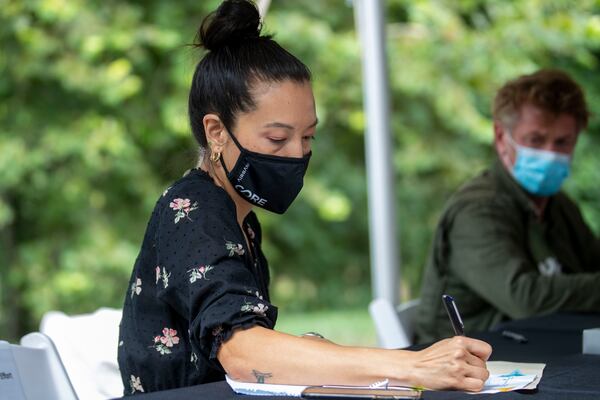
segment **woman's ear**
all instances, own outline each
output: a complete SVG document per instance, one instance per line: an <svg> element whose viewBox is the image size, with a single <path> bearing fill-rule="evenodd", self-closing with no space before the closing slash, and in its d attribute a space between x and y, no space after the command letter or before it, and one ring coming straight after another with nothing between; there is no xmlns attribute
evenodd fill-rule
<svg viewBox="0 0 600 400"><path fill-rule="evenodd" d="M225 144L227 143L228 137L226 130L224 125L220 119L216 114L206 114L203 118L203 124L206 137L209 147L209 151L217 153L221 153Z"/></svg>

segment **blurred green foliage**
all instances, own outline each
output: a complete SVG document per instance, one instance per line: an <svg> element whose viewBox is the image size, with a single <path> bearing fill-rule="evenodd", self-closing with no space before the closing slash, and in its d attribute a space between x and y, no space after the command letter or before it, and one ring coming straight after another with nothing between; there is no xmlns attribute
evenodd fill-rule
<svg viewBox="0 0 600 400"><path fill-rule="evenodd" d="M200 52L189 46L202 17L217 6L219 1L109 0L0 0L0 337L12 339L37 327L41 315L52 308L70 313L87 312L101 306L121 307L129 275L153 206L165 187L195 163L196 148L189 132L186 111L188 85ZM492 160L490 106L495 90L507 79L545 66L567 69L585 88L593 112L600 109L600 2L596 0L465 0L461 1L389 0L386 5L394 155L404 298L417 297L421 273L433 231L444 202L453 190ZM266 30L312 68L320 125L305 189L291 210L283 217L259 212L266 236L264 248L273 270L272 295L284 311L366 306L370 296L366 183L363 150L365 118L362 108L360 49L354 29L353 11L348 1L273 0L265 22ZM595 117L578 147L573 176L566 189L579 201L591 226L600 231L600 177L597 154L600 138L600 121Z"/></svg>

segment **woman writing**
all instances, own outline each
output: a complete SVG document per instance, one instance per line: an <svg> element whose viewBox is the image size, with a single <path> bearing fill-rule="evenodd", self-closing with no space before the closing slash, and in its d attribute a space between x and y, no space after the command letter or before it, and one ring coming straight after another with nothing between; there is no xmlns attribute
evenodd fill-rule
<svg viewBox="0 0 600 400"><path fill-rule="evenodd" d="M196 67L189 95L189 114L192 130L201 150L198 166L167 189L158 201L149 222L140 253L135 264L124 306L120 332L119 361L126 394L161 390L223 380L225 372L238 381L315 385L332 383L362 385L388 378L392 384L426 387L436 389L452 388L475 391L480 389L488 375L485 363L492 349L486 343L465 337L443 340L419 352L341 346L318 338L292 336L273 330L278 311L269 301L267 262L261 250L261 230L252 208L256 206L277 213L284 213L300 191L311 154L311 145L317 121L308 68L268 36L261 36L259 13L251 1L227 0L201 24L199 35L201 44L208 52Z"/></svg>

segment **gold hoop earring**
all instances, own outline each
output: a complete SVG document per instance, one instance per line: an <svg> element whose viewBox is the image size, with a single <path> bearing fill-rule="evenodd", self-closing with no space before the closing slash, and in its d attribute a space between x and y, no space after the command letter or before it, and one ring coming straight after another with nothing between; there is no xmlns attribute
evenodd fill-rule
<svg viewBox="0 0 600 400"><path fill-rule="evenodd" d="M215 163L220 160L221 154L220 152L211 152L210 159L213 163Z"/></svg>

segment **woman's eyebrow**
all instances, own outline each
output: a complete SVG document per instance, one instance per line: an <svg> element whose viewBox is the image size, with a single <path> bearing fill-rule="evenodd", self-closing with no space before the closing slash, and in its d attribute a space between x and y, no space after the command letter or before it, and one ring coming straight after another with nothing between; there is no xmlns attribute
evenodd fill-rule
<svg viewBox="0 0 600 400"><path fill-rule="evenodd" d="M280 122L272 122L264 125L264 127L271 128L282 128L290 130L293 130L294 128L293 126Z"/></svg>
<svg viewBox="0 0 600 400"><path fill-rule="evenodd" d="M269 128L281 128L291 130L295 130L294 126L280 122L271 122L266 124L265 123L264 127ZM318 119L316 119L313 123L308 126L307 128L311 128L316 126L318 123Z"/></svg>

